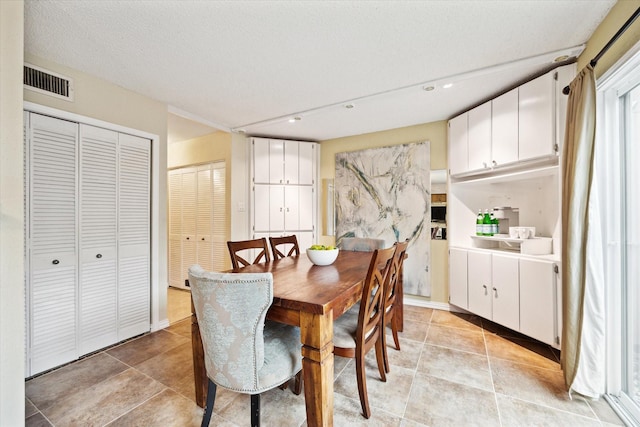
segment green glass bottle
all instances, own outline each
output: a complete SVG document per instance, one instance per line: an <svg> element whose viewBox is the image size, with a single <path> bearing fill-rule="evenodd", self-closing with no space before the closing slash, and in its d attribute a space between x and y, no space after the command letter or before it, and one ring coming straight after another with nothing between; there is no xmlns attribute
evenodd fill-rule
<svg viewBox="0 0 640 427"><path fill-rule="evenodd" d="M492 235L491 231L491 220L488 209L485 209L485 211L483 217L483 235L486 236L490 236Z"/></svg>
<svg viewBox="0 0 640 427"><path fill-rule="evenodd" d="M478 212L476 223L476 235L481 236L484 234L483 229L483 222L484 216L482 213L481 209L479 209Z"/></svg>

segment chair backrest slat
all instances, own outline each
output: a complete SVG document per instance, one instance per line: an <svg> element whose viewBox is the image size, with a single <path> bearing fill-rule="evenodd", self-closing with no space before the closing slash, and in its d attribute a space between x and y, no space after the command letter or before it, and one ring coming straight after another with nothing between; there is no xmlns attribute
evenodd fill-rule
<svg viewBox="0 0 640 427"><path fill-rule="evenodd" d="M289 256L296 255L300 255L300 248L299 248L296 235L289 235L291 236L275 237L270 237L269 239L272 252L274 260L280 259ZM285 249L282 251L277 247L282 245L292 245L290 249L286 255L284 253Z"/></svg>
<svg viewBox="0 0 640 427"><path fill-rule="evenodd" d="M240 241L228 241L227 244L229 251L233 268L235 269L252 264L256 264L262 262L267 262L271 260L267 244L266 238L261 238L257 239ZM256 249L260 250L252 262L250 262L237 253L241 251L248 250L250 249Z"/></svg>

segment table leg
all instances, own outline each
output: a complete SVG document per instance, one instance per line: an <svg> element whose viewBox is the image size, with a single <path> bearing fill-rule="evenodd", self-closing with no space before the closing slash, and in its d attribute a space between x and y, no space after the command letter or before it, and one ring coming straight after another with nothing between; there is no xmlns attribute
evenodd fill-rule
<svg viewBox="0 0 640 427"><path fill-rule="evenodd" d="M404 303L403 298L404 294L403 287L403 260L401 263L399 274L397 287L396 292L396 313L394 314L395 320L397 323L398 331L403 333L404 317L403 313L404 309Z"/></svg>
<svg viewBox="0 0 640 427"><path fill-rule="evenodd" d="M331 310L323 315L300 312L300 325L303 361L302 359L307 421L308 427L333 427L333 386L334 366L333 343L333 315Z"/></svg>
<svg viewBox="0 0 640 427"><path fill-rule="evenodd" d="M193 302L191 299L191 327L192 349L195 390L196 404L203 409L205 406L207 391L207 380L206 369L204 363L204 352L197 319Z"/></svg>

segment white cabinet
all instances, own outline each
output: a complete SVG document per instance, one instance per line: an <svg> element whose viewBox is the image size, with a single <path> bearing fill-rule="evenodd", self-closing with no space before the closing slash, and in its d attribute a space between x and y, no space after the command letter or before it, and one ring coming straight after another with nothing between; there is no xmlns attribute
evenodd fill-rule
<svg viewBox="0 0 640 427"><path fill-rule="evenodd" d="M26 176L26 255L27 375L33 375L117 342L148 331L150 327L150 173L151 145L148 139L33 113L25 113Z"/></svg>
<svg viewBox="0 0 640 427"><path fill-rule="evenodd" d="M518 113L518 104L519 90L516 88L492 100L492 113L491 117L492 129L492 164L495 166L501 166L513 163L518 160L518 126L519 122Z"/></svg>
<svg viewBox="0 0 640 427"><path fill-rule="evenodd" d="M468 283L469 303L468 307L470 311L488 319L492 319L491 282L492 282L491 265L491 254L487 253L472 251L468 251Z"/></svg>
<svg viewBox="0 0 640 427"><path fill-rule="evenodd" d="M459 307L466 309L468 309L468 300L467 251L455 248L451 248L449 251L449 299L450 303Z"/></svg>
<svg viewBox="0 0 640 427"><path fill-rule="evenodd" d="M253 188L251 227L255 238L293 234L297 236L301 250L313 244L315 239L317 203L316 182L317 164L316 143L300 141L279 140L260 138L252 138L252 175Z"/></svg>
<svg viewBox="0 0 640 427"><path fill-rule="evenodd" d="M556 155L555 138L556 123L555 110L555 92L560 89L555 78L556 72L552 71L519 87L519 101L518 106L519 110L519 160L527 160Z"/></svg>
<svg viewBox="0 0 640 427"><path fill-rule="evenodd" d="M204 165L171 170L168 175L169 181L169 285L187 290L188 269L196 263L207 270L225 270L227 261L225 205L226 201L225 174L226 167L224 161Z"/></svg>
<svg viewBox="0 0 640 427"><path fill-rule="evenodd" d="M492 320L495 322L515 330L519 330L520 324L519 301L519 280L518 282L519 261L518 257L498 254L493 253L492 257Z"/></svg>
<svg viewBox="0 0 640 427"><path fill-rule="evenodd" d="M449 121L449 150L448 157L450 174L453 175L466 172L468 169L468 113L463 113Z"/></svg>
<svg viewBox="0 0 640 427"><path fill-rule="evenodd" d="M313 185L314 143L298 141L258 138L252 138L254 161L254 183L294 185L292 184Z"/></svg>
<svg viewBox="0 0 640 427"><path fill-rule="evenodd" d="M487 169L493 167L492 160L492 128L491 115L492 109L491 102L487 102L468 111L468 171Z"/></svg>
<svg viewBox="0 0 640 427"><path fill-rule="evenodd" d="M558 279L557 264L550 261L530 259L521 259L519 277L520 283L520 328L521 332L545 343L556 346L560 344L559 335L559 325L557 309Z"/></svg>

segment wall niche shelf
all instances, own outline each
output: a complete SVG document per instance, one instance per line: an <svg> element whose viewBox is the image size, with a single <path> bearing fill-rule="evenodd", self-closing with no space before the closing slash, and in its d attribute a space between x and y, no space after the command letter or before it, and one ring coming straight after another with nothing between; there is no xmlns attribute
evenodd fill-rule
<svg viewBox="0 0 640 427"><path fill-rule="evenodd" d="M496 249L516 252L528 255L550 255L552 252L552 237L537 237L526 239L512 238L508 235L502 235L486 236L471 235L473 247L485 249Z"/></svg>

